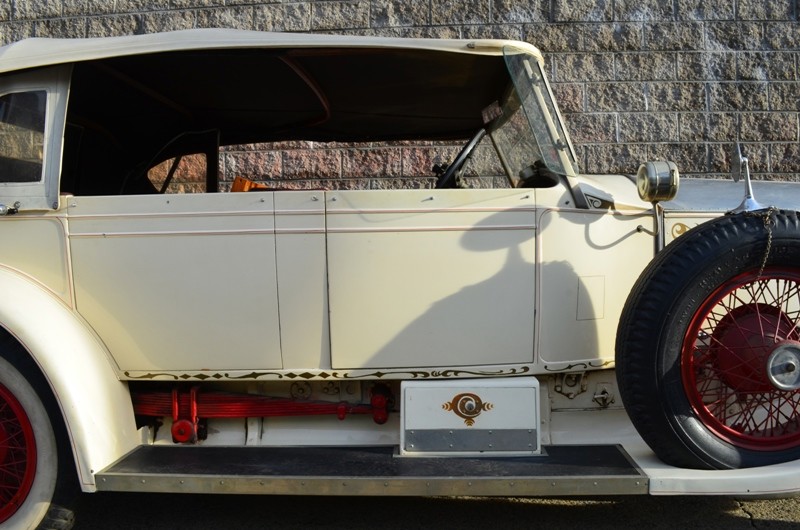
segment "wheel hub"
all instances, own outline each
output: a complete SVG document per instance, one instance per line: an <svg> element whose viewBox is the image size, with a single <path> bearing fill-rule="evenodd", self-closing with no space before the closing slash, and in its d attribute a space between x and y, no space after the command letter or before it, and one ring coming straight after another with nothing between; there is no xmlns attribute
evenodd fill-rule
<svg viewBox="0 0 800 530"><path fill-rule="evenodd" d="M776 349L776 343L784 344L789 342L800 345L794 341L780 341L795 330L793 324L780 309L768 304L755 303L741 306L732 310L723 317L712 336L711 347L716 358L720 378L731 388L738 392L746 393L771 392L776 386L767 367L767 360ZM781 360L790 354L788 347L783 349L786 353L780 356ZM777 361L782 368L786 361ZM796 365L800 369L800 356ZM776 370L782 369L776 365Z"/></svg>
<svg viewBox="0 0 800 530"><path fill-rule="evenodd" d="M767 359L766 367L766 371L769 382L777 389L785 391L794 391L800 389L800 342L796 341L788 340L777 344Z"/></svg>

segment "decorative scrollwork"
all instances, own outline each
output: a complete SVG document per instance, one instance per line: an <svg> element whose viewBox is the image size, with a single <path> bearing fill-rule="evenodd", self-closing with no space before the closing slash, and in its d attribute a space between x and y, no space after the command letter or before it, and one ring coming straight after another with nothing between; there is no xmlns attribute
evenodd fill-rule
<svg viewBox="0 0 800 530"><path fill-rule="evenodd" d="M473 393L462 393L457 395L449 402L445 402L442 406L443 410L451 411L464 420L465 424L470 427L474 425L475 419L484 411L492 410L493 405L487 402L483 402L479 396Z"/></svg>
<svg viewBox="0 0 800 530"><path fill-rule="evenodd" d="M671 230L671 234L674 239L686 233L691 228L687 225L681 222L674 224Z"/></svg>
<svg viewBox="0 0 800 530"><path fill-rule="evenodd" d="M544 369L548 372L554 373L581 370L586 370L604 368L614 364L614 360L608 360L602 361L587 361L571 364L551 366L553 365L545 365Z"/></svg>
<svg viewBox="0 0 800 530"><path fill-rule="evenodd" d="M240 375L228 373L210 373L206 372L190 373L150 372L142 374L129 371L124 372L125 377L132 380L198 380L202 381L210 379L217 380L298 380L302 381L319 380L396 379L439 379L469 377L501 377L521 375L530 372L531 368L527 366L492 370L470 370L450 369L426 371L416 370L397 370L368 372L360 373L356 371L335 372L318 371L291 372L267 371L260 372L254 371Z"/></svg>

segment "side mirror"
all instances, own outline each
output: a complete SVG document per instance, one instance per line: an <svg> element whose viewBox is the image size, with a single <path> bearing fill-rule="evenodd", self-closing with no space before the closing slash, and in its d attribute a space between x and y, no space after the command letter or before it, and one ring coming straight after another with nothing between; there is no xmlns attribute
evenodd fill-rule
<svg viewBox="0 0 800 530"><path fill-rule="evenodd" d="M668 201L674 198L678 192L679 182L679 173L675 163L668 161L655 161L653 162L647 162L641 165L638 170L636 179L638 192L641 199L646 202L655 203L662 201Z"/></svg>

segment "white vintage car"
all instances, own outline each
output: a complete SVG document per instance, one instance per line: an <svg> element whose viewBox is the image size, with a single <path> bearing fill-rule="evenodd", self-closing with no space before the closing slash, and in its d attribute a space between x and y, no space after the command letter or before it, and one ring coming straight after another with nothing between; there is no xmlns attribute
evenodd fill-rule
<svg viewBox="0 0 800 530"><path fill-rule="evenodd" d="M0 49L0 527L9 528L66 528L71 525L70 501L78 492L115 491L326 495L473 495L518 496L634 494L788 495L800 492L800 277L800 190L790 184L764 183L753 192L745 159L733 151L734 176L744 175L744 183L684 179L680 186L674 163L644 162L636 177L582 175L536 48L520 42L412 40L202 30L164 34L85 40L27 40ZM349 190L330 179L305 190L255 182L219 172L219 157L232 145L308 141L343 146L426 140L433 147L459 138L464 147L420 189ZM505 174L502 186L474 187L469 166L478 145L495 152ZM168 193L181 159L201 157L201 178L183 194Z"/></svg>

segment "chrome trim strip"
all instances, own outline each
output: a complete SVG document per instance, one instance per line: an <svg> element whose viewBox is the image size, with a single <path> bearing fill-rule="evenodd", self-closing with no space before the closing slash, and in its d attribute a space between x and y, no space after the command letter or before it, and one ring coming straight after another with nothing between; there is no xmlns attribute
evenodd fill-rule
<svg viewBox="0 0 800 530"><path fill-rule="evenodd" d="M219 230L197 231L155 231L149 232L145 231L137 232L97 232L73 233L70 237L75 239L82 238L111 238L134 237L153 237L176 236L210 236L233 235L273 235L277 232L272 229L242 229L240 230Z"/></svg>
<svg viewBox="0 0 800 530"><path fill-rule="evenodd" d="M391 215L402 214L433 214L438 213L442 214L455 213L511 213L532 212L536 212L536 207L532 205L528 206L512 207L452 207L400 209L347 209L333 208L329 207L326 214L331 215L353 214L358 215L389 214Z"/></svg>
<svg viewBox="0 0 800 530"><path fill-rule="evenodd" d="M466 225L443 227L428 226L414 227L392 227L370 228L366 227L352 228L328 228L327 233L380 233L384 232L388 233L395 232L454 232L503 231L526 230L536 230L536 225L532 224L523 226L511 226L505 225L501 226L479 227L472 225Z"/></svg>
<svg viewBox="0 0 800 530"><path fill-rule="evenodd" d="M466 225L447 227L424 226L420 227L396 227L362 228L307 228L250 229L232 230L162 231L98 232L74 232L70 234L70 238L101 238L179 236L210 236L233 235L260 235L307 234L317 234L372 233L399 233L422 232L466 232L535 230L536 226L532 224L524 226L506 226L476 227L472 225Z"/></svg>
<svg viewBox="0 0 800 530"><path fill-rule="evenodd" d="M649 490L649 479L643 476L521 477L486 478L482 477L457 478L445 477L396 478L392 477L292 477L171 474L163 475L99 473L96 482L98 491L180 493L308 495L445 496L566 496L647 494Z"/></svg>
<svg viewBox="0 0 800 530"><path fill-rule="evenodd" d="M69 213L67 218L71 221L106 219L118 219L122 220L130 218L137 219L157 219L179 217L186 217L190 218L199 217L230 217L253 216L272 216L275 211L270 207L263 210L233 211L205 211L182 212L116 213L77 214ZM315 213L324 214L324 211L312 211ZM78 207L70 207L71 210Z"/></svg>

